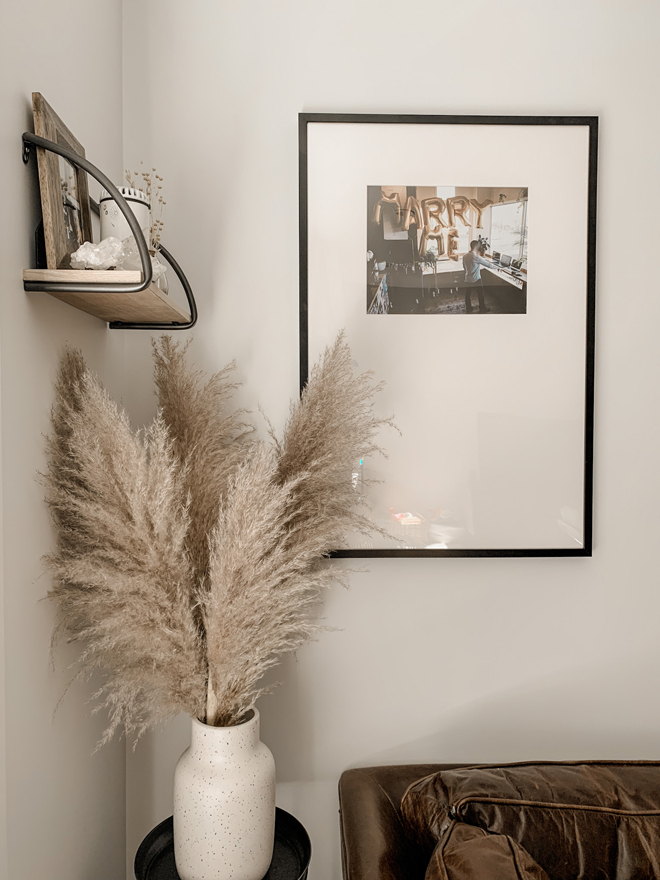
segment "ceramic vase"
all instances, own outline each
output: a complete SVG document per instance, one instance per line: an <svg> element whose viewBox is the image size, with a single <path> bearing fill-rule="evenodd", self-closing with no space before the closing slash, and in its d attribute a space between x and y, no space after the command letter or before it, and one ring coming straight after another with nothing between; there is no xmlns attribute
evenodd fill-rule
<svg viewBox="0 0 660 880"><path fill-rule="evenodd" d="M191 745L182 755L176 767L174 782L174 846L176 866L181 880L262 880L271 863L274 841L275 811L275 765L271 752L260 740L260 723L258 710L251 709L244 723L231 727L211 727L193 718Z"/></svg>

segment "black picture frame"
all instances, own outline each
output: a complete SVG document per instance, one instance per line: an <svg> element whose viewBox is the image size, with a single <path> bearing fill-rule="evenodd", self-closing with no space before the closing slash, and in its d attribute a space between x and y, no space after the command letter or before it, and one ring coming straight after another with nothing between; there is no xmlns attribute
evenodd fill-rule
<svg viewBox="0 0 660 880"><path fill-rule="evenodd" d="M309 226L308 205L308 126L313 123L418 125L533 126L585 126L588 130L588 186L586 278L586 326L584 406L583 539L581 547L542 548L464 548L433 549L425 548L358 548L338 549L331 555L338 558L423 557L591 557L593 553L593 487L594 431L596 265L598 138L598 116L525 116L327 113L301 112L299 117L299 297L300 383L301 394L307 382L309 373L309 270L308 243Z"/></svg>

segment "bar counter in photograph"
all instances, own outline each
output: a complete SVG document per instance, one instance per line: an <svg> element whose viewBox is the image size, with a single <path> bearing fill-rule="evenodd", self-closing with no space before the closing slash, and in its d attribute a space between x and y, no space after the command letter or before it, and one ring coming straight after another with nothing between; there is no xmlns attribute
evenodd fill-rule
<svg viewBox="0 0 660 880"><path fill-rule="evenodd" d="M518 274L492 261L492 267L481 267L481 283L467 284L464 280L465 275L460 263L447 261L439 262L436 268L420 263L394 264L376 276L368 286L367 303L368 314L480 314L482 292L486 314L524 314L526 310L527 282L525 272ZM466 307L469 301L471 311Z"/></svg>

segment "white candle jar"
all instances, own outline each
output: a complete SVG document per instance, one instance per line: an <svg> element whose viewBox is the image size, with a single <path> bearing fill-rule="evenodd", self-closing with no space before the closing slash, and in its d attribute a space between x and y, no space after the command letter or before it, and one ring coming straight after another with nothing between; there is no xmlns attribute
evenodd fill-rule
<svg viewBox="0 0 660 880"><path fill-rule="evenodd" d="M123 240L133 234L124 215L115 201L106 190L102 188L100 202L100 232L102 240L109 237L113 237ZM151 249L152 245L150 238L150 204L147 196L143 191L130 187L118 187L120 194L124 197L137 220L147 242L147 246Z"/></svg>

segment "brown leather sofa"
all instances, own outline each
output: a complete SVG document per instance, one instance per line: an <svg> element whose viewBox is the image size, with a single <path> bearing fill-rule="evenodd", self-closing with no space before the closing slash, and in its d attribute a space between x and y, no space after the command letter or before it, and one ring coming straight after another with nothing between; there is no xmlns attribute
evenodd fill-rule
<svg viewBox="0 0 660 880"><path fill-rule="evenodd" d="M399 765L348 770L340 777L339 790L343 872L345 880L453 880L457 878L534 878L538 880L660 880L660 762L544 762L501 765Z"/></svg>

